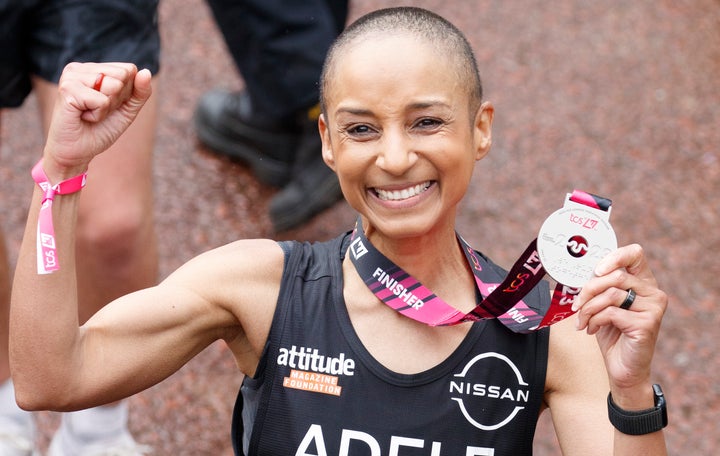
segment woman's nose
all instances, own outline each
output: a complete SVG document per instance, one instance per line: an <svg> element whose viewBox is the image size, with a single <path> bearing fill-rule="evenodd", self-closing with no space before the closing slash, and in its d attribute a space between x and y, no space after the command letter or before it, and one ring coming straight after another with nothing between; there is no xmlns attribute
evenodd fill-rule
<svg viewBox="0 0 720 456"><path fill-rule="evenodd" d="M379 144L380 149L377 156L376 165L385 171L393 175L401 175L411 168L417 159L417 155L413 149L411 140L402 132L385 131L383 139Z"/></svg>

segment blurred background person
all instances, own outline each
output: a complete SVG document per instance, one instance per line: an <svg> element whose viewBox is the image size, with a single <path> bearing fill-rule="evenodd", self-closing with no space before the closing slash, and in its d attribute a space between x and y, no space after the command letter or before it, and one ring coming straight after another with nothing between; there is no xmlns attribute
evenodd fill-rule
<svg viewBox="0 0 720 456"><path fill-rule="evenodd" d="M330 45L345 26L348 12L348 0L309 0L301 2L286 0L207 0L233 59L245 83L244 90L233 92L223 88L213 89L201 97L195 112L195 126L199 140L218 154L238 159L248 164L257 178L263 183L283 188L271 199L269 211L274 230L282 231L298 226L342 198L336 175L322 162L320 138L317 125L319 92L318 83L324 58Z"/></svg>
<svg viewBox="0 0 720 456"><path fill-rule="evenodd" d="M19 107L33 90L39 103L43 134L47 131L57 94L57 83L64 66L71 61L129 61L154 73L158 72L160 43L157 18L158 0L133 0L120 2L112 0L0 0L0 108ZM90 177L82 195L77 230L78 287L80 303L78 320L82 323L106 303L129 292L156 284L158 264L154 228L152 182L152 156L155 139L157 104L154 96L146 105L138 119L113 147L111 152L94 162L89 171ZM135 442L128 429L128 404L123 401L112 405L63 414L60 426L50 443L49 456L73 455L143 454L148 448ZM0 456L31 455L35 449L35 427L32 414L17 408L8 363L8 317L11 267L0 231ZM42 150L26 151L40 157ZM112 201L107 200L107 194L113 194Z"/></svg>

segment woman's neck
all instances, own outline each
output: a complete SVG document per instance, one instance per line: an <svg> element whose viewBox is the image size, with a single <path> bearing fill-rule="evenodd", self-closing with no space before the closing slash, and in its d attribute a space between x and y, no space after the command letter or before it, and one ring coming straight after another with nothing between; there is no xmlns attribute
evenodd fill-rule
<svg viewBox="0 0 720 456"><path fill-rule="evenodd" d="M462 284L466 284L470 287L474 287L474 282L466 259L462 251L453 226L414 237L388 238L375 231L370 230L368 238L374 247L390 260L439 296L451 303L455 294L465 288Z"/></svg>

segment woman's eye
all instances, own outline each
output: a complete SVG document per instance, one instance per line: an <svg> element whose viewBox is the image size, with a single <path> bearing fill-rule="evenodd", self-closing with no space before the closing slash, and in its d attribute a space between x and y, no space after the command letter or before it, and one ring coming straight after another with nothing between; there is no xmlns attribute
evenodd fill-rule
<svg viewBox="0 0 720 456"><path fill-rule="evenodd" d="M431 128L439 126L442 122L440 120L432 118L424 118L419 120L416 124L418 127L423 128Z"/></svg>
<svg viewBox="0 0 720 456"><path fill-rule="evenodd" d="M370 127L368 125L360 124L361 125L356 125L348 127L346 130L350 135L365 135L371 132L372 131Z"/></svg>

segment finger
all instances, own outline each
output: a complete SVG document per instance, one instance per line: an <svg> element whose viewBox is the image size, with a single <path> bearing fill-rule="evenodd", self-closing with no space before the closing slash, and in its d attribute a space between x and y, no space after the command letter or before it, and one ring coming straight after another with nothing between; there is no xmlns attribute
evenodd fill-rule
<svg viewBox="0 0 720 456"><path fill-rule="evenodd" d="M621 289L614 287L610 287L605 289L601 292L595 295L577 309L577 320L576 325L578 329L582 329L586 327L590 319L594 316L601 313L605 309L611 307L619 307L620 303L625 299L627 292Z"/></svg>
<svg viewBox="0 0 720 456"><path fill-rule="evenodd" d="M106 75L103 80L103 86L113 84L118 85L115 90L108 88L103 90L103 92L116 92L107 94L108 104L98 106L98 109L83 113L82 118L92 122L96 122L110 116L117 115L126 119L127 125L133 121L152 93L152 75L149 70L145 69L134 74L133 79L124 83L118 79Z"/></svg>
<svg viewBox="0 0 720 456"><path fill-rule="evenodd" d="M88 84L77 78L65 78L60 81L58 89L59 99L57 105L59 109L59 114L72 118L79 117L86 121L95 122L102 118L104 114L108 111L110 104L109 98L105 95L88 87Z"/></svg>
<svg viewBox="0 0 720 456"><path fill-rule="evenodd" d="M636 292L631 288L627 290L627 294L622 302L619 306L619 308L625 310L629 310L636 298Z"/></svg>
<svg viewBox="0 0 720 456"><path fill-rule="evenodd" d="M133 86L138 72L136 66L132 64L109 63L87 68L93 81L93 89L98 91L110 97L111 105L114 108L120 105L130 98L133 94Z"/></svg>
<svg viewBox="0 0 720 456"><path fill-rule="evenodd" d="M648 279L654 281L655 279L649 267L642 247L637 244L632 244L617 249L604 257L597 265L594 271L595 275L602 276L607 274L616 269L624 268L631 274L642 279Z"/></svg>
<svg viewBox="0 0 720 456"><path fill-rule="evenodd" d="M152 93L152 75L149 70L145 69L136 74L133 81L127 83L123 89L123 93L127 89L128 95L123 94L122 97L111 97L111 103L110 110L113 111L117 110L117 115L125 118L126 121L132 122L135 118L145 103Z"/></svg>
<svg viewBox="0 0 720 456"><path fill-rule="evenodd" d="M108 114L124 104L134 95L134 80L137 74L137 68L131 64L93 64L82 67L77 73L77 79L90 90L105 98L102 99L83 91L89 103L81 116L84 121L97 122L105 118Z"/></svg>
<svg viewBox="0 0 720 456"><path fill-rule="evenodd" d="M579 329L587 328L588 334L595 334L603 327L612 325L625 335L631 331L639 331L639 333L649 335L653 338L659 333L660 322L664 313L662 306L647 305L649 300L645 299L642 311L636 310L625 310L618 307L620 306L609 306L604 308L599 312L592 314L585 322L584 327Z"/></svg>
<svg viewBox="0 0 720 456"><path fill-rule="evenodd" d="M93 85L93 90L100 91L101 91L102 85L103 80L105 75L103 72L101 72L97 74L96 79Z"/></svg>
<svg viewBox="0 0 720 456"><path fill-rule="evenodd" d="M60 79L79 79L87 86L101 92L105 90L105 78L113 78L125 83L131 81L137 72L136 65L129 63L86 63L70 62L64 69Z"/></svg>
<svg viewBox="0 0 720 456"><path fill-rule="evenodd" d="M143 69L136 74L134 84L134 88L132 97L135 102L139 102L143 103L151 96L152 92L152 73L147 69Z"/></svg>
<svg viewBox="0 0 720 456"><path fill-rule="evenodd" d="M613 315L617 310L622 316L625 311L625 317L633 317L638 314L648 314L655 320L659 321L667 308L667 295L662 291L656 288L647 289L643 289L642 294L635 289L631 288L635 292L635 296L631 306L625 310L620 307L626 300L629 292L625 289L615 287L611 287L596 295L583 304L577 312L577 317L576 325L577 329L583 329L589 326L593 320L597 321L595 316L603 314L607 309L612 309Z"/></svg>
<svg viewBox="0 0 720 456"><path fill-rule="evenodd" d="M108 100L109 110L113 110L124 103L132 96L133 86L133 80L124 80L128 76L124 75L118 77L103 73L98 73L95 80L101 80L101 86L99 91L94 87L91 88L109 99Z"/></svg>
<svg viewBox="0 0 720 456"><path fill-rule="evenodd" d="M617 269L605 275L592 278L584 285L573 303L573 310L577 310L585 305L596 296L603 293L609 289L616 289L621 291L623 298L617 302L622 302L627 290L632 288L638 295L646 295L652 293L656 288L654 281L643 280L634 275L629 273L630 272L623 268Z"/></svg>
<svg viewBox="0 0 720 456"><path fill-rule="evenodd" d="M644 314L638 313L631 315L617 307L609 307L591 317L587 322L585 329L589 335L595 335L601 328L611 326L617 329L621 333L625 334L631 331L636 331L641 330L646 331L650 331L653 326L653 319Z"/></svg>
<svg viewBox="0 0 720 456"><path fill-rule="evenodd" d="M103 71L99 71L95 77L95 81L93 84L93 90L100 92L102 92L102 87L103 79L105 79L105 74ZM133 66L117 63L108 63L104 66L111 65L125 69L126 73L132 75L134 71Z"/></svg>

